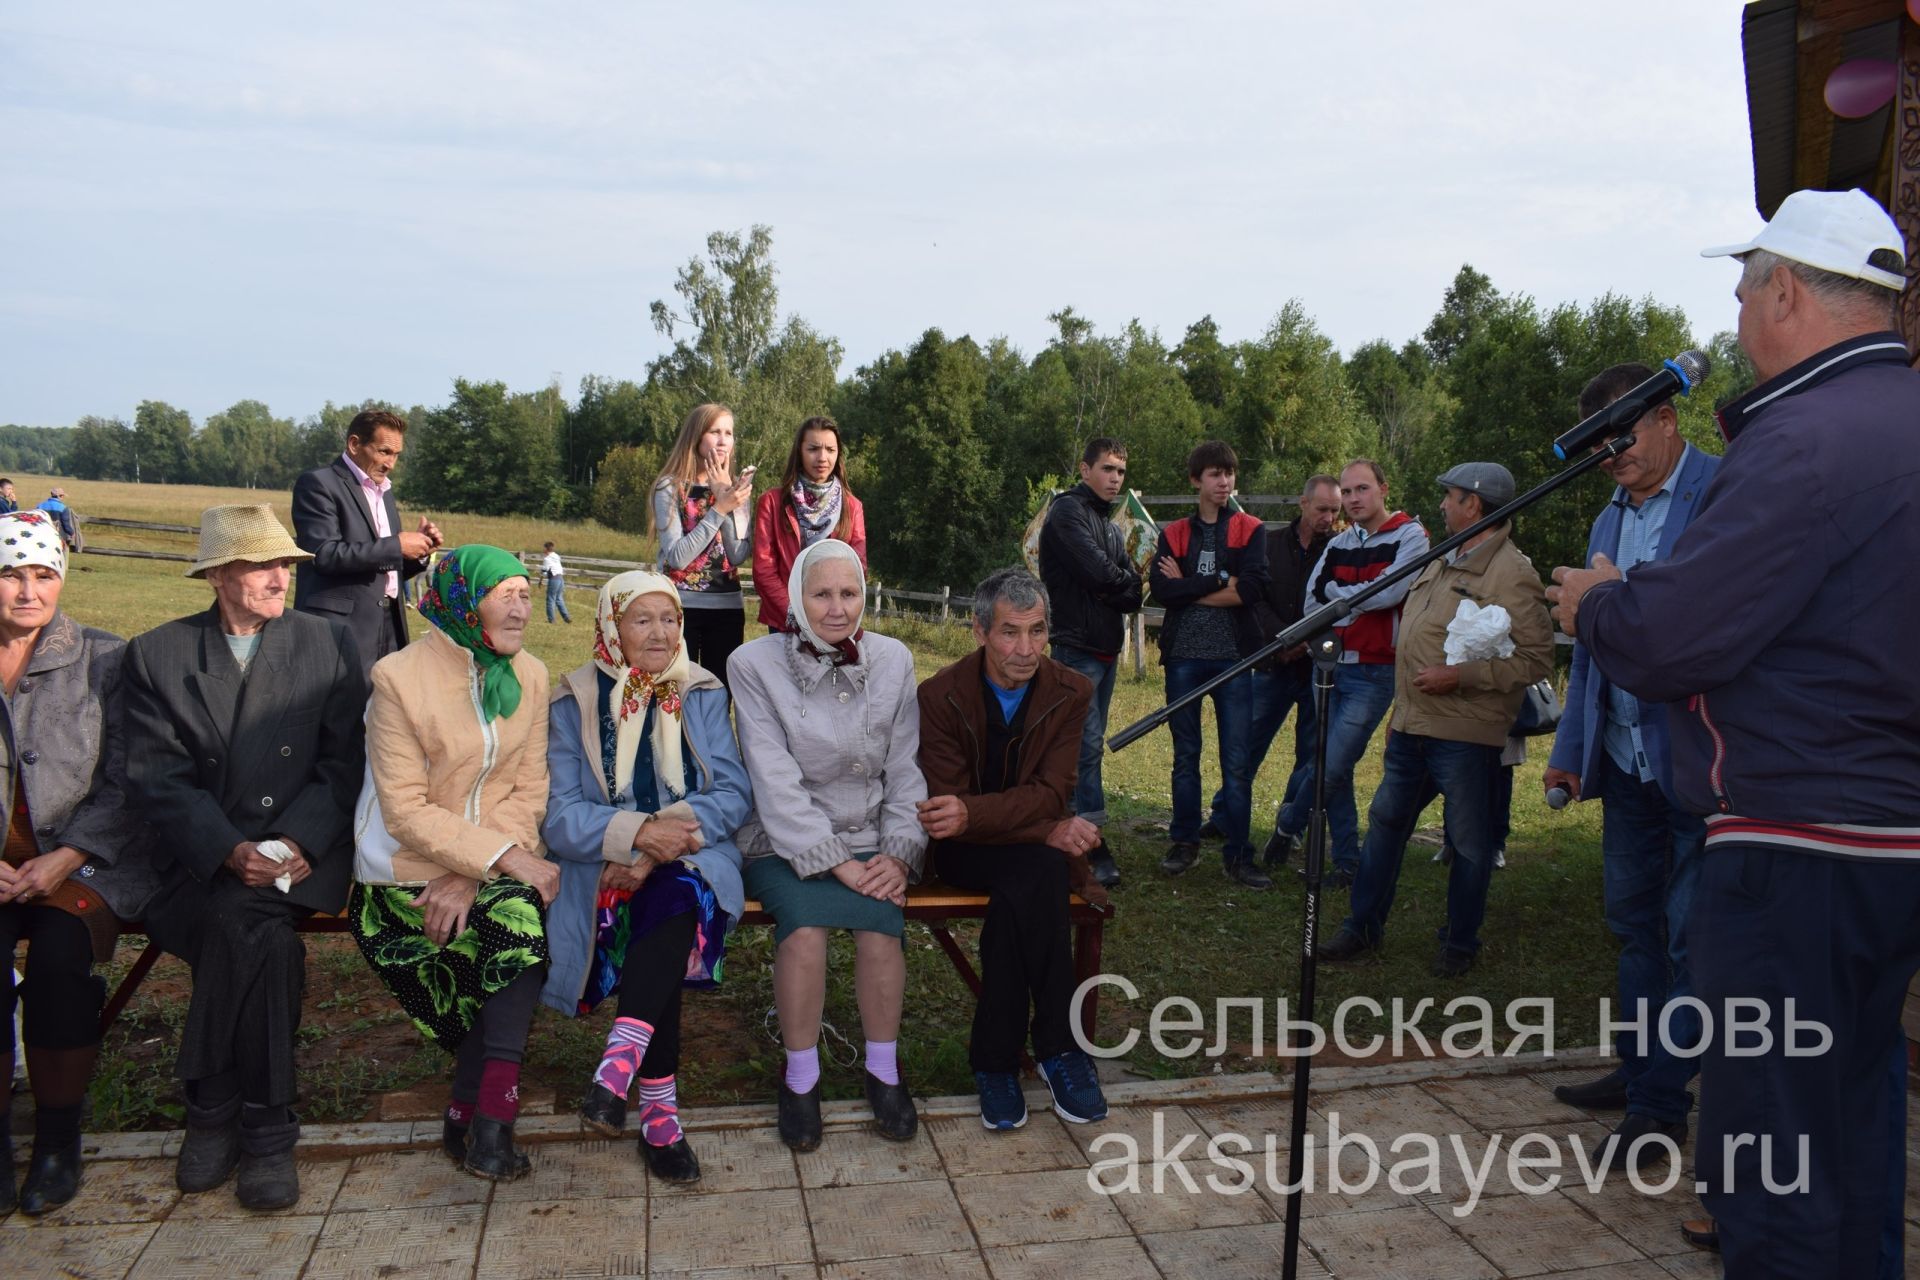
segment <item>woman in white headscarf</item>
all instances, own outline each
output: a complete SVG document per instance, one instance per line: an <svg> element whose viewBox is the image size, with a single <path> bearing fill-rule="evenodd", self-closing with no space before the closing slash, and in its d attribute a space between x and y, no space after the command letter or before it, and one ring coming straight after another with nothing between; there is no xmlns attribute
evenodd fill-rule
<svg viewBox="0 0 1920 1280"><path fill-rule="evenodd" d="M622 1133L630 1090L638 1083L640 1152L656 1177L675 1182L697 1181L701 1169L679 1125L676 1086L682 989L714 987L721 979L726 934L743 911L740 854L731 837L751 809L748 782L729 721L727 693L713 674L689 660L682 634L681 600L672 581L655 573L627 572L608 580L599 595L592 659L559 683L550 708L548 811L541 831L549 853L561 866L561 887L548 913L550 970L542 1001L569 1017L584 1014L611 996L618 1011L580 1112L586 1125L614 1137Z"/></svg>
<svg viewBox="0 0 1920 1280"><path fill-rule="evenodd" d="M779 1089L779 1131L795 1150L811 1150L821 1139L818 1038L824 1002L828 930L852 930L856 947L855 985L865 1037L865 1088L880 1135L905 1142L917 1129L917 1118L898 1066L897 1041L905 979L903 910L907 886L919 876L927 844L915 810L928 791L918 763L919 719L912 655L900 642L861 630L865 580L859 557L844 541L822 540L800 551L789 574L789 628L737 649L729 665L743 754L754 786L755 813L740 831L748 888L776 921L775 996L787 1065Z"/></svg>

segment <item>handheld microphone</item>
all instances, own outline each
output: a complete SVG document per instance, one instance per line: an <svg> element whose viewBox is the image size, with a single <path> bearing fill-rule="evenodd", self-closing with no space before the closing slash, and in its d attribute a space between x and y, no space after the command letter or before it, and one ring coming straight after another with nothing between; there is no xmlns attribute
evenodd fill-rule
<svg viewBox="0 0 1920 1280"><path fill-rule="evenodd" d="M1566 460L1608 436L1616 435L1630 427L1652 408L1678 395L1688 394L1708 376L1711 366L1710 358L1701 351L1689 349L1666 361L1658 372L1556 439L1553 446L1556 457Z"/></svg>
<svg viewBox="0 0 1920 1280"><path fill-rule="evenodd" d="M1571 800L1571 794L1565 787L1555 786L1546 790L1545 799L1549 808L1557 811L1565 808Z"/></svg>

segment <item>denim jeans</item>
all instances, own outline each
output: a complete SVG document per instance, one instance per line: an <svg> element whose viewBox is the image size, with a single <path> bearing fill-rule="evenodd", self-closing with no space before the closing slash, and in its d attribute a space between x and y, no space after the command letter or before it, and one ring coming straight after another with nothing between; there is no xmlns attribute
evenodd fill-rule
<svg viewBox="0 0 1920 1280"><path fill-rule="evenodd" d="M1699 1067L1699 1056L1674 1056L1658 1033L1658 1019L1667 1002L1693 995L1686 961L1685 926L1698 880L1705 830L1704 819L1675 808L1657 782L1642 782L1623 773L1603 751L1600 786L1605 915L1608 928L1622 943L1617 969L1619 1020L1632 1020L1644 999L1648 1032L1646 1041L1632 1031L1617 1035L1615 1047L1628 1082L1628 1111L1668 1122L1684 1121L1693 1102L1687 1088ZM1668 1035L1673 1044L1687 1049L1698 1043L1703 1023L1696 1009L1688 1004L1677 1007Z"/></svg>
<svg viewBox="0 0 1920 1280"><path fill-rule="evenodd" d="M1280 804L1292 802L1304 778L1309 775L1315 725L1311 675L1296 678L1290 671L1252 671L1252 722L1249 734L1247 771L1250 779L1258 774L1274 739L1291 711L1296 710L1294 738L1294 762ZM1212 796L1209 819L1217 826L1221 825L1225 801L1224 785Z"/></svg>
<svg viewBox="0 0 1920 1280"><path fill-rule="evenodd" d="M1219 822L1226 837L1222 855L1228 865L1251 859L1252 852L1248 837L1251 805L1251 779L1247 751L1251 719L1251 673L1244 673L1212 691L1218 734L1225 801ZM1173 842L1197 842L1201 819L1201 699L1175 713L1170 721L1174 747L1172 774L1173 814L1170 833ZM1165 694L1170 702L1236 664L1228 660L1172 659L1165 664Z"/></svg>
<svg viewBox="0 0 1920 1280"><path fill-rule="evenodd" d="M1448 865L1447 921L1437 936L1448 949L1476 953L1493 867L1496 792L1501 748L1398 732L1390 735L1384 757L1384 775L1369 807L1367 836L1350 898L1350 912L1343 927L1378 945L1394 899L1407 843L1424 808L1436 790L1445 798L1445 823L1456 844L1456 855Z"/></svg>
<svg viewBox="0 0 1920 1280"><path fill-rule="evenodd" d="M1056 643L1051 648L1052 658L1088 679L1095 686L1083 727L1077 779L1073 800L1075 814L1100 827L1107 823L1106 803L1102 775L1105 730L1118 667L1118 658L1103 662L1090 651Z"/></svg>
<svg viewBox="0 0 1920 1280"><path fill-rule="evenodd" d="M1328 713L1326 800L1332 866L1353 874L1359 867L1358 819L1353 787L1353 771L1394 698L1394 668L1392 664L1341 663L1336 666ZM1295 790L1292 779L1288 784L1294 798L1283 806L1277 824L1278 830L1297 837L1307 831L1315 787L1310 764Z"/></svg>
<svg viewBox="0 0 1920 1280"><path fill-rule="evenodd" d="M564 577L549 577L546 582L545 601L547 622L551 623L557 609L562 619L570 623L571 619L564 598Z"/></svg>

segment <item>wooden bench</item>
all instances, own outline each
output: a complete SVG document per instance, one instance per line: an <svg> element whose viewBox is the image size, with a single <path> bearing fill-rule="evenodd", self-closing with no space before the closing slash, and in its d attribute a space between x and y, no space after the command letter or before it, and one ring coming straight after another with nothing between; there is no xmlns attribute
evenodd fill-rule
<svg viewBox="0 0 1920 1280"><path fill-rule="evenodd" d="M950 926L955 921L984 920L988 897L939 885L922 885L909 888L905 919L926 923L955 969L977 999L981 984L972 959L951 933ZM1076 984L1101 972L1105 923L1112 918L1112 907L1096 908L1075 893L1069 903ZM105 1005L101 1018L102 1035L118 1018L162 952L150 939ZM299 933L347 933L349 924L343 915L314 915L295 925ZM1092 989L1082 1004L1081 1021L1083 1033L1090 1043L1094 1035L1099 988ZM748 899L738 926L773 926L773 918L754 900ZM142 932L137 925L128 930L129 934Z"/></svg>

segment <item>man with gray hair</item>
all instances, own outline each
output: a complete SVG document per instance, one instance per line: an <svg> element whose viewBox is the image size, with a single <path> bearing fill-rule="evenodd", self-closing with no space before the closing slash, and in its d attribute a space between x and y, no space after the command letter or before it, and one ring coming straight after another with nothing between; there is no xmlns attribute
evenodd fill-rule
<svg viewBox="0 0 1920 1280"><path fill-rule="evenodd" d="M970 1038L970 1057L980 1094L982 1124L990 1130L1017 1129L1028 1117L1017 1074L1030 1023L1032 1055L1050 1089L1056 1113L1073 1124L1100 1120L1107 1110L1091 1060L1074 1042L1068 1013L1075 983L1070 941L1069 896L1076 890L1096 905L1107 900L1085 858L1100 839L1099 829L1073 811L1082 728L1094 692L1089 680L1046 655L1051 614L1046 589L1029 571L1015 567L991 574L975 590L973 632L980 647L919 685L920 761L930 797L918 805L940 879L957 888L987 892L990 901L980 937L981 987Z"/></svg>
<svg viewBox="0 0 1920 1280"><path fill-rule="evenodd" d="M1740 258L1738 337L1759 383L1718 413L1729 447L1690 524L1664 561L1637 565L1624 579L1608 557L1554 571L1559 617L1607 679L1644 702L1668 704L1672 789L1678 805L1707 819L1705 848L1686 932L1695 994L1714 1016L1703 1059L1696 1167L1704 1203L1716 1218L1728 1276L1859 1277L1901 1274L1899 1234L1881 1251L1888 1204L1900 1203L1905 1103L1887 1084L1906 989L1920 962L1920 672L1910 652L1920 628L1920 596L1907 589L1920 549L1920 378L1893 323L1905 278L1904 238L1892 219L1863 191L1792 193L1752 241L1706 252Z"/></svg>

